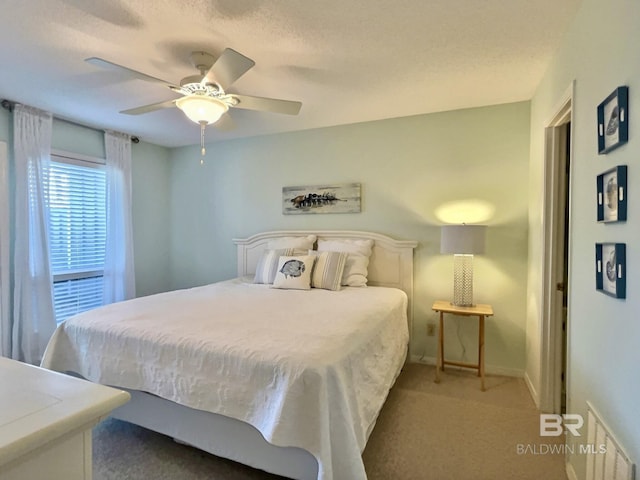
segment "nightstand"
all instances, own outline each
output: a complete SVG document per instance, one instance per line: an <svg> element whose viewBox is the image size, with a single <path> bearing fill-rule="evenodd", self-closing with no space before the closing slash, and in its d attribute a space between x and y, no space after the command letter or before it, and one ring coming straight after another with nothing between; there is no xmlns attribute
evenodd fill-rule
<svg viewBox="0 0 640 480"><path fill-rule="evenodd" d="M481 390L485 392L485 387L484 380L485 376L484 355L484 323L485 318L493 315L493 310L491 305L483 304L478 304L471 307L461 307L453 305L448 301L436 301L431 309L439 313L438 346L438 351L436 365L436 375L435 382L440 383L440 370L444 371L444 365L451 365L478 370L478 374L481 378ZM478 348L478 364L462 362L448 361L444 359L444 313L448 313L461 316L477 316L479 321Z"/></svg>
<svg viewBox="0 0 640 480"><path fill-rule="evenodd" d="M0 357L0 457L0 480L16 480L38 478L45 478L49 480L86 480L92 478L92 428L110 414L112 410L129 401L130 393L74 377Z"/></svg>

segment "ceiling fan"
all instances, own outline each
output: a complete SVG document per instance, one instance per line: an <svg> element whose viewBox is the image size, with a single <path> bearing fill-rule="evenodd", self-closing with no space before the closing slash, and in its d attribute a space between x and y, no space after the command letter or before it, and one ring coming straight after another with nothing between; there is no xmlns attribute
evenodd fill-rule
<svg viewBox="0 0 640 480"><path fill-rule="evenodd" d="M228 130L234 127L233 122L228 114L229 108L236 108L294 115L299 114L302 102L245 95L225 92L231 85L255 65L255 61L227 47L217 59L211 54L204 52L192 52L190 58L192 65L199 70L199 74L185 77L176 85L166 81L111 62L97 57L88 58L84 61L101 68L118 71L134 78L163 85L183 96L176 99L156 103L126 110L119 112L128 115L138 115L176 106L192 121L201 125L201 137L202 155L205 155L204 142L204 129L206 125L214 123L223 130Z"/></svg>

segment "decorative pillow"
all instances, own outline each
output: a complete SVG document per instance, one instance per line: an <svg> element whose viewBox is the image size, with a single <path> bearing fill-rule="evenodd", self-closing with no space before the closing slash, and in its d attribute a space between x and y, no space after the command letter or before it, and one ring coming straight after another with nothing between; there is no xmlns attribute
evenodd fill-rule
<svg viewBox="0 0 640 480"><path fill-rule="evenodd" d="M269 241L267 245L267 249L275 249L290 248L295 249L293 255L306 255L308 250L314 249L314 244L316 240L316 235L309 235L307 236L293 236L277 238Z"/></svg>
<svg viewBox="0 0 640 480"><path fill-rule="evenodd" d="M368 269L369 259L372 253L373 240L345 239L338 239L324 240L320 239L318 242L318 251L335 251L348 253L348 255L342 277L341 284L351 286L366 286L367 282Z"/></svg>
<svg viewBox="0 0 640 480"><path fill-rule="evenodd" d="M311 277L315 256L311 255L295 255L293 256L282 256L279 258L277 272L273 284L273 288L288 289L294 289L309 290L311 287Z"/></svg>
<svg viewBox="0 0 640 480"><path fill-rule="evenodd" d="M335 291L340 290L342 277L348 255L346 252L335 252L325 251L321 252L310 250L308 255L315 255L316 259L313 270L311 280L311 286L314 288L326 289Z"/></svg>
<svg viewBox="0 0 640 480"><path fill-rule="evenodd" d="M260 284L272 284L278 270L278 263L280 256L287 255L291 255L295 252L293 248L284 248L280 249L273 249L264 251L257 265L253 283Z"/></svg>

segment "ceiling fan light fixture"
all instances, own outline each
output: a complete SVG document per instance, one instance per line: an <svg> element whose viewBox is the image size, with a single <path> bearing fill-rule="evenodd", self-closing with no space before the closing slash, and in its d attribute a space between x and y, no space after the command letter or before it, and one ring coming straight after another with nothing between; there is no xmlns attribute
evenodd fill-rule
<svg viewBox="0 0 640 480"><path fill-rule="evenodd" d="M218 99L209 96L197 95L188 95L176 100L177 107L181 109L190 120L198 124L209 124L214 123L219 120L222 115L228 111L228 105Z"/></svg>

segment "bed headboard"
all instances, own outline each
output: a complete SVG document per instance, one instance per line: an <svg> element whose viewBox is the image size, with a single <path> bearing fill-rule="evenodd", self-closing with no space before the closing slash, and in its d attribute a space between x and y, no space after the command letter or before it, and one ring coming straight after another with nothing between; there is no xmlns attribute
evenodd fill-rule
<svg viewBox="0 0 640 480"><path fill-rule="evenodd" d="M318 239L335 239L339 238L360 239L371 239L375 242L368 269L368 284L374 286L383 286L399 288L408 295L408 311L409 331L411 335L413 322L413 251L418 242L397 240L382 234L360 231L341 231L337 230L323 231L301 230L289 230L287 231L273 231L255 234L247 238L233 240L237 247L237 276L244 276L254 274L258 262L269 241L278 238L288 236L297 236L316 235Z"/></svg>

